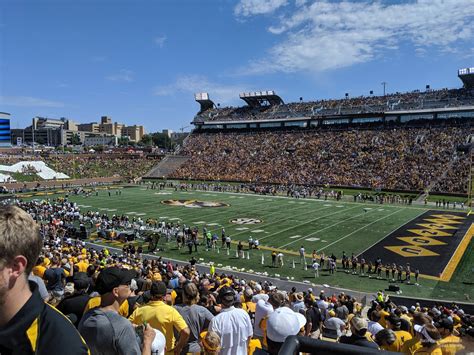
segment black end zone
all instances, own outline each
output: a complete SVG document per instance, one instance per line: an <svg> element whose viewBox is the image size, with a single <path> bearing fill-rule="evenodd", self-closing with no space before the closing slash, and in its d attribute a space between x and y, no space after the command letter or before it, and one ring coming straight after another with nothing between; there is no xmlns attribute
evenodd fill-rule
<svg viewBox="0 0 474 355"><path fill-rule="evenodd" d="M413 220L399 228L370 248L361 254L365 259L373 261L380 257L383 264L390 263L405 266L408 262L413 273L418 268L421 274L439 277L446 267L455 251L471 225L474 221L474 215L468 216L466 212L436 211L430 210Z"/></svg>

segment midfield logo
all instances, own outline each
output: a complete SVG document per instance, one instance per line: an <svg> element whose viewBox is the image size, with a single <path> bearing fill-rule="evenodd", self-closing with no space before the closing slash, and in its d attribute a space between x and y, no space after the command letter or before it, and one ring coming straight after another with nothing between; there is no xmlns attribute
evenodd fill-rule
<svg viewBox="0 0 474 355"><path fill-rule="evenodd" d="M160 203L172 206L177 206L191 208L206 208L227 207L231 205L225 203L212 201L208 201L188 200L165 200Z"/></svg>
<svg viewBox="0 0 474 355"><path fill-rule="evenodd" d="M241 225L248 224L252 225L253 224L257 224L262 223L262 220L254 218L237 218L231 220L231 223Z"/></svg>

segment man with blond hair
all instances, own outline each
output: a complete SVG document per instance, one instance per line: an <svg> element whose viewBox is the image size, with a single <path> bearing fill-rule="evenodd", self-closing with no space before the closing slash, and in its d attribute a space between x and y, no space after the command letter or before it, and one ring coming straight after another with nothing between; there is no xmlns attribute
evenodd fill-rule
<svg viewBox="0 0 474 355"><path fill-rule="evenodd" d="M37 284L33 282L28 282L28 276L36 263L42 246L42 242L37 225L29 214L16 206L0 206L0 351L1 355L17 354L89 354L88 347L70 321L61 313L44 302L39 293Z"/></svg>

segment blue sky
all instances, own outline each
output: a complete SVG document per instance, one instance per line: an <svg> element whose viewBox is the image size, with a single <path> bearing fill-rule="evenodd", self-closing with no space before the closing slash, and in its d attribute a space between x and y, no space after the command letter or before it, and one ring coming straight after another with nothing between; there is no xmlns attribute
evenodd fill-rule
<svg viewBox="0 0 474 355"><path fill-rule="evenodd" d="M343 97L346 91L352 96L367 94L372 89L377 95L382 93L381 81L387 81L387 92L423 89L427 83L433 88L460 87L456 69L474 66L474 0L366 1L244 0L171 0L167 1L119 0L72 1L68 0L3 0L0 5L0 110L12 114L12 128L21 128L30 124L33 116L66 117L79 122L99 121L101 115L110 115L113 120L127 124L143 124L148 132L169 128L177 131L189 125L199 107L192 96L196 92L208 92L216 104L237 106L244 104L237 96L244 91L275 90L286 102L297 101L301 95L305 100Z"/></svg>

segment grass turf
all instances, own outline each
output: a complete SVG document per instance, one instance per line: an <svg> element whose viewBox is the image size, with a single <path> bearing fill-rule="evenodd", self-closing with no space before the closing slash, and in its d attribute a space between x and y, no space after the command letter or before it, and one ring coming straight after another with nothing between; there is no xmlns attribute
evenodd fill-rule
<svg viewBox="0 0 474 355"><path fill-rule="evenodd" d="M229 256L224 252L207 251L201 245L198 252L191 254L207 262L212 261L223 266L232 266L241 269L266 272L271 276L277 274L283 277L292 277L296 280L347 288L354 290L368 292L388 288L389 281L348 274L341 270L332 276L326 271L320 272L320 277L316 279L312 271L303 269L303 265L299 264L298 248L304 246L308 255L315 249L319 253L323 252L327 255L335 254L340 259L343 250L348 256L362 252L394 230L426 211L423 206L383 205L370 203L366 204L330 200L300 199L255 195L196 191L182 192L171 190L147 190L143 187L122 188L122 195L116 195L113 189L109 198L107 191L100 191L98 196L70 196L70 199L78 203L83 211L90 210L113 214L127 214L131 217L151 218L199 227L200 233L204 226L219 235L218 245L220 246L220 233L222 226L234 241L243 241L247 252L247 243L249 236L259 240L263 250L250 251L250 260L235 258L235 244ZM429 279L420 279L419 286L401 284L402 295L463 301L474 296L474 286L468 284L474 263L472 240L450 282L440 282ZM192 200L221 202L230 205L227 207L209 208L188 208L180 206L170 206L160 202L171 199L178 200ZM187 261L190 257L187 248L178 250L174 241L167 245L162 237L159 245L166 251L158 253L166 257ZM282 268L271 268L270 263L271 248L283 249L285 264ZM262 220L257 224L235 224L230 221L238 218L245 218ZM265 265L261 265L262 253L265 259ZM292 268L293 258L296 267Z"/></svg>

